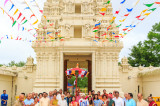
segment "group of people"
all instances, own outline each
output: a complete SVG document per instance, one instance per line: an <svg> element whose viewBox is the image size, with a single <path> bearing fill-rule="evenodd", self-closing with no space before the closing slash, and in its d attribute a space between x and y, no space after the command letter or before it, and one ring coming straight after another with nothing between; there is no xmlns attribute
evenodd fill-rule
<svg viewBox="0 0 160 106"><path fill-rule="evenodd" d="M138 99L137 104L133 98L133 94L132 93L128 93L124 94L124 98L120 97L118 91L113 91L113 93L111 93L107 94L106 90L104 88L102 96L100 93L100 91L97 92L97 95L94 90L88 92L88 95L83 94L85 93L80 93L78 90L75 95L76 96L71 96L70 92L66 92L65 90L64 95L62 90L61 88L58 92L56 89L54 91L50 91L49 94L45 92L41 93L30 93L26 95L23 93L22 93L19 95L19 99L17 99L13 106L156 106L158 105L154 102L152 97L150 95L148 98L148 102L143 99L143 95L140 93L137 95ZM1 106L7 106L8 95L6 94L6 90L4 90L2 95L1 96Z"/></svg>

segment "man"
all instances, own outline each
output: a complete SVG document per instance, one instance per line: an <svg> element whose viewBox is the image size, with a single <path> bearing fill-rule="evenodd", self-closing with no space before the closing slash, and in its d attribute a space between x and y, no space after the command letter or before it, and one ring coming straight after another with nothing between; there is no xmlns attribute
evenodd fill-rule
<svg viewBox="0 0 160 106"><path fill-rule="evenodd" d="M149 96L148 98L149 106L157 106L157 105L153 99L152 96Z"/></svg>
<svg viewBox="0 0 160 106"><path fill-rule="evenodd" d="M49 93L48 99L49 97L50 101L53 99L53 94L51 90Z"/></svg>
<svg viewBox="0 0 160 106"><path fill-rule="evenodd" d="M40 106L50 106L50 100L47 96L47 93L46 92L42 93L44 94L42 98L40 100Z"/></svg>
<svg viewBox="0 0 160 106"><path fill-rule="evenodd" d="M67 106L69 106L69 103L71 103L72 99L70 96L70 92L67 92L67 97L65 99L67 102Z"/></svg>
<svg viewBox="0 0 160 106"><path fill-rule="evenodd" d="M136 96L138 97L137 106L148 106L148 103L143 99L143 95L140 93Z"/></svg>
<svg viewBox="0 0 160 106"><path fill-rule="evenodd" d="M119 96L119 92L117 91L115 91L115 97L113 99L115 102L115 106L124 106L124 102L122 98L120 97Z"/></svg>
<svg viewBox="0 0 160 106"><path fill-rule="evenodd" d="M67 106L67 103L65 99L64 100L65 95L63 94L61 95L61 99L62 100L58 101L58 106Z"/></svg>
<svg viewBox="0 0 160 106"><path fill-rule="evenodd" d="M35 92L32 92L32 97L30 98L34 99L35 95Z"/></svg>
<svg viewBox="0 0 160 106"><path fill-rule="evenodd" d="M102 98L105 94L108 98L108 93L107 95L105 88L103 91Z"/></svg>
<svg viewBox="0 0 160 106"><path fill-rule="evenodd" d="M3 90L3 94L1 96L1 106L7 106L8 95L6 94L6 90Z"/></svg>
<svg viewBox="0 0 160 106"><path fill-rule="evenodd" d="M85 94L83 94L81 99L79 101L79 106L89 106L89 104L88 99L85 99Z"/></svg>
<svg viewBox="0 0 160 106"><path fill-rule="evenodd" d="M81 98L80 93L79 95L79 91L77 91L76 96L76 102L80 103L79 102L79 101Z"/></svg>
<svg viewBox="0 0 160 106"><path fill-rule="evenodd" d="M128 93L125 93L124 96L126 98L123 99L125 104L125 106L126 106L126 103L128 99Z"/></svg>
<svg viewBox="0 0 160 106"><path fill-rule="evenodd" d="M62 100L60 92L58 90L57 95L57 99L58 101Z"/></svg>
<svg viewBox="0 0 160 106"><path fill-rule="evenodd" d="M19 95L19 99L15 102L13 106L24 106L25 105L23 101L24 100L24 96L25 95L21 94Z"/></svg>
<svg viewBox="0 0 160 106"><path fill-rule="evenodd" d="M34 101L35 100L31 99L32 95L31 93L26 95L26 99L24 100L24 104L28 106L29 104L29 106L33 106L34 105Z"/></svg>
<svg viewBox="0 0 160 106"><path fill-rule="evenodd" d="M128 99L126 103L126 106L136 106L136 103L134 99L133 101L133 94L132 93L128 93Z"/></svg>

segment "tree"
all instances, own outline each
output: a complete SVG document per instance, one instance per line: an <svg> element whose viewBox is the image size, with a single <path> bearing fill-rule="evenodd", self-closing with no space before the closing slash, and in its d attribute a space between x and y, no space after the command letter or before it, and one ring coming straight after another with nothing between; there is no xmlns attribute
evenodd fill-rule
<svg viewBox="0 0 160 106"><path fill-rule="evenodd" d="M131 52L132 53L130 53L128 58L129 62L130 65L135 67L138 66L143 65L141 66L147 67L151 65L157 67L159 67L160 65L160 23L153 25L153 29L149 32L147 37L148 39L143 42L140 42L136 45L132 47Z"/></svg>
<svg viewBox="0 0 160 106"><path fill-rule="evenodd" d="M88 77L81 78L79 76L77 80L78 80L77 83L78 81L77 85L78 87L83 88L88 87ZM68 83L69 83L74 86L74 82L76 79L75 75L74 77L73 75L71 79L68 79Z"/></svg>
<svg viewBox="0 0 160 106"><path fill-rule="evenodd" d="M11 67L13 66L22 67L26 64L25 62L21 61L17 63L14 61L10 61L12 62L8 63L8 66Z"/></svg>

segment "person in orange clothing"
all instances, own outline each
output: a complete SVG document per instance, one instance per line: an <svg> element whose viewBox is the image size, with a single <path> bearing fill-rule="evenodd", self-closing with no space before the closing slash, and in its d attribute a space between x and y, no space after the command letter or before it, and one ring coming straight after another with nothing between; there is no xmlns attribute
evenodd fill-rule
<svg viewBox="0 0 160 106"><path fill-rule="evenodd" d="M102 100L102 96L100 95L100 91L98 91L97 94L98 94L98 98L101 100Z"/></svg>

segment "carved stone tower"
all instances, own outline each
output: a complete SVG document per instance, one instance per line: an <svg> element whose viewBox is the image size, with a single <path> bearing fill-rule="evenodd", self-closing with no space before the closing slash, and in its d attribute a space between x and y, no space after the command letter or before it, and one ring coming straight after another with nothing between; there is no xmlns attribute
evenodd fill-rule
<svg viewBox="0 0 160 106"><path fill-rule="evenodd" d="M119 76L118 61L119 53L123 46L124 45L112 36L113 32L115 33L114 37L119 34L119 30L116 27L115 23L113 23L109 31L106 28L110 25L110 21L113 17L112 9L112 5L111 3L107 6L107 10L105 11L105 15L103 16L99 13L101 8L105 7L104 2L107 2L109 0L47 0L44 5L44 13L42 17L41 22L39 26L37 41L33 43L33 47L36 53L37 57L37 63L36 80L34 86L34 91L39 92L46 91L63 88L64 84L64 55L69 54L74 54L76 53L81 54L88 53L92 55L92 89L101 91L105 88L108 92L110 91L117 90L121 91ZM99 31L95 34L92 29L100 22L101 23ZM107 38L113 40L117 40L116 43L108 41L110 40L105 41ZM100 36L104 34L105 32L107 36ZM99 39L95 38L97 35ZM51 34L46 34L49 32ZM98 42L93 41L97 40Z"/></svg>

